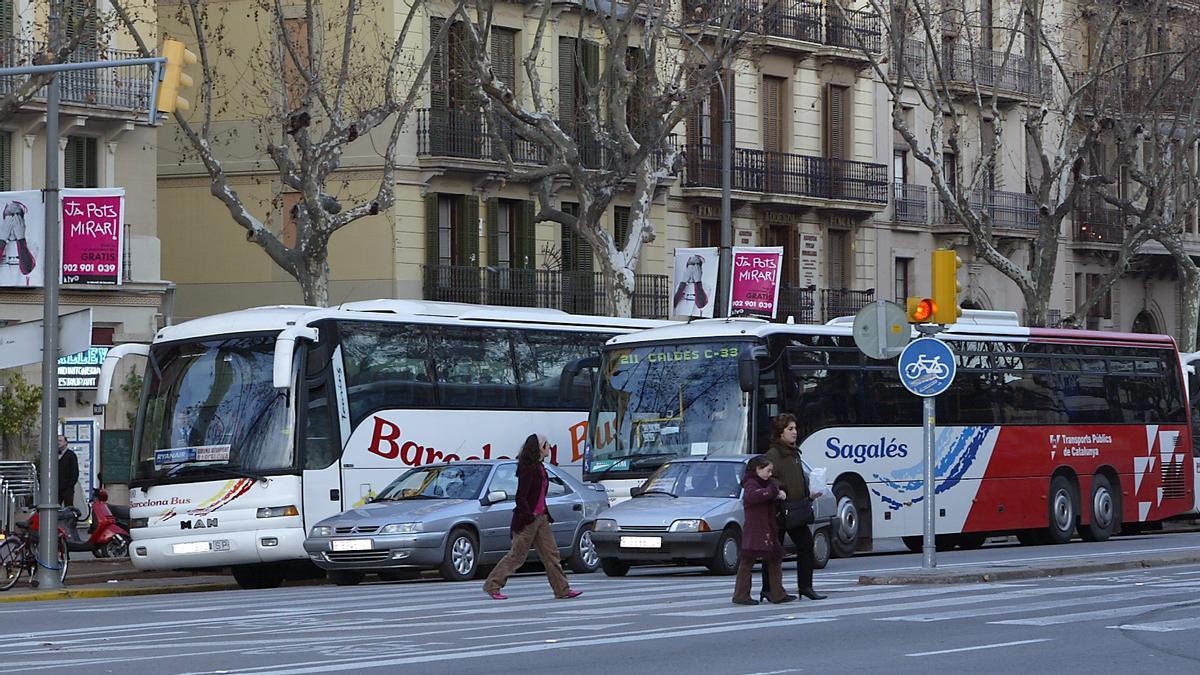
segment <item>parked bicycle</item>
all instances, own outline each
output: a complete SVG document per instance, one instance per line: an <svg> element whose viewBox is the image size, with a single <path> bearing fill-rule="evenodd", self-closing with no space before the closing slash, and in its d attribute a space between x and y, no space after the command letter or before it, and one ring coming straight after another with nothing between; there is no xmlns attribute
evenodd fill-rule
<svg viewBox="0 0 1200 675"><path fill-rule="evenodd" d="M0 591L10 590L24 573L28 573L31 586L37 587L38 550L37 531L38 519L36 513L28 523L16 523L16 531L0 533L0 581ZM58 551L55 561L43 563L49 568L59 572L61 581L66 579L69 562L69 553L65 531L60 526L58 534Z"/></svg>

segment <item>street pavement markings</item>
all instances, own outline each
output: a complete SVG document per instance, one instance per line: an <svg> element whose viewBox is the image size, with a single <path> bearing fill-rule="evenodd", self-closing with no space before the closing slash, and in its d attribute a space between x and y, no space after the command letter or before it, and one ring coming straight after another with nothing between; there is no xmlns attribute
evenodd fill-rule
<svg viewBox="0 0 1200 675"><path fill-rule="evenodd" d="M906 654L906 656L913 657L930 656L935 655L982 650L1016 646L1051 641L1051 638L1040 638L1038 639L1033 639L991 644L941 650Z"/></svg>
<svg viewBox="0 0 1200 675"><path fill-rule="evenodd" d="M995 607L975 607L970 609L924 614L876 618L875 621L908 622L932 622L1011 613L1037 611L1063 608L1063 600L1024 604L1014 604ZM1116 594L1100 594L1071 599L1071 606L1098 603L1108 603L1126 600L1134 600L1158 596L1177 595L1175 591L1164 589L1162 590L1147 590Z"/></svg>
<svg viewBox="0 0 1200 675"><path fill-rule="evenodd" d="M1200 617L1189 617L1187 618L1136 624L1126 624L1110 626L1106 628L1130 631L1163 632L1171 632L1185 630L1191 630L1200 628Z"/></svg>
<svg viewBox="0 0 1200 675"><path fill-rule="evenodd" d="M1182 601L1115 608L1109 609L1030 618L1002 620L989 622L991 624L1006 625L1045 626L1101 620L1140 614L1159 609L1185 606L1195 604L1194 600Z"/></svg>

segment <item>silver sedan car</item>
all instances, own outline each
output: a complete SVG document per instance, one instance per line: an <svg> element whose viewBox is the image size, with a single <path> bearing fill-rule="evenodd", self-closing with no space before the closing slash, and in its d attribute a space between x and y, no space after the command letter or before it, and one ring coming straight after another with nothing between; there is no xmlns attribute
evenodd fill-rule
<svg viewBox="0 0 1200 675"><path fill-rule="evenodd" d="M316 523L303 544L312 561L337 585L358 584L369 571L386 580L400 578L407 572L436 567L445 580L469 580L500 560L511 547L510 525L517 485L516 462L509 460L455 462L411 469L392 482L371 502ZM547 466L550 481L546 503L553 521L552 528L562 558L574 572L593 572L599 564L590 533L596 517L609 506L602 486L585 484L556 467Z"/></svg>
<svg viewBox="0 0 1200 675"><path fill-rule="evenodd" d="M596 522L592 538L604 572L611 576L624 576L635 563L702 563L718 574L733 574L737 567L744 516L740 483L750 456L710 456L702 458L680 458L663 465L640 486L632 491L632 498L613 506ZM836 507L835 499L827 492L814 503L815 522L809 526L813 533L815 567L825 568L830 556L831 519Z"/></svg>

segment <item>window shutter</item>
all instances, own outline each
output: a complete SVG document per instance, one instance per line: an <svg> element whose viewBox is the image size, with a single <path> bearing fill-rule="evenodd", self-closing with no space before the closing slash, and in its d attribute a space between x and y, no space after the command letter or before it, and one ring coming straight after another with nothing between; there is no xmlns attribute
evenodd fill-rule
<svg viewBox="0 0 1200 675"><path fill-rule="evenodd" d="M782 78L768 76L763 78L762 87L763 146L766 151L779 152L783 151L781 113Z"/></svg>
<svg viewBox="0 0 1200 675"><path fill-rule="evenodd" d="M12 189L12 133L5 131L0 133L0 191L8 191Z"/></svg>
<svg viewBox="0 0 1200 675"><path fill-rule="evenodd" d="M8 38L14 36L14 4L13 0L0 0L0 38Z"/></svg>
<svg viewBox="0 0 1200 675"><path fill-rule="evenodd" d="M534 269L536 260L536 225L534 219L534 204L530 201L521 201L519 209L514 209L517 216L514 229L515 245L515 255L512 263L514 268L525 269Z"/></svg>
<svg viewBox="0 0 1200 675"><path fill-rule="evenodd" d="M68 0L63 7L63 14L65 33L68 39L74 36L77 30L82 34L78 43L82 49L95 49L98 45L95 0ZM81 58L85 55L77 55L76 60L83 61L91 57Z"/></svg>
<svg viewBox="0 0 1200 675"><path fill-rule="evenodd" d="M630 208L618 206L614 208L614 218L613 235L618 249L623 249L629 237L630 221Z"/></svg>
<svg viewBox="0 0 1200 675"><path fill-rule="evenodd" d="M499 202L495 199L487 199L485 203L487 259L487 265L494 267L499 265L499 227L498 220Z"/></svg>
<svg viewBox="0 0 1200 675"><path fill-rule="evenodd" d="M845 135L846 113L846 100L848 89L844 87L833 85L829 85L826 90L826 145L827 157L838 159L846 159L846 139Z"/></svg>
<svg viewBox="0 0 1200 675"><path fill-rule="evenodd" d="M576 50L576 39L569 37L560 37L558 49L559 121L565 131L570 133L574 131L577 111L576 106L577 95L576 84L575 54Z"/></svg>
<svg viewBox="0 0 1200 675"><path fill-rule="evenodd" d="M430 193L424 198L425 204L425 226L426 266L432 270L440 264L439 237L439 197L437 193Z"/></svg>
<svg viewBox="0 0 1200 675"><path fill-rule="evenodd" d="M626 68L632 73L631 94L630 99L627 104L626 123L635 133L644 125L651 99L651 92L646 91L647 79L645 72L647 64L644 50L636 47L627 48L626 57Z"/></svg>
<svg viewBox="0 0 1200 675"><path fill-rule="evenodd" d="M501 80L515 89L516 72L515 57L515 40L516 32L508 29L500 28L492 28L490 52L494 74Z"/></svg>
<svg viewBox="0 0 1200 675"><path fill-rule="evenodd" d="M582 52L580 55L580 72L585 80L579 88L579 96L585 96L583 89L588 86L595 86L599 79L600 57L600 49L599 44L591 41L584 41L582 44ZM593 102L588 101L589 104Z"/></svg>
<svg viewBox="0 0 1200 675"><path fill-rule="evenodd" d="M455 265L478 266L479 262L479 199L474 195L466 195L460 198L461 205L459 222L455 224L458 247Z"/></svg>
<svg viewBox="0 0 1200 675"><path fill-rule="evenodd" d="M430 81L430 107L437 109L444 109L448 107L448 46L449 38L447 35L445 40L435 48L429 73ZM430 40L436 39L445 22L444 18L435 18L430 19Z"/></svg>
<svg viewBox="0 0 1200 675"><path fill-rule="evenodd" d="M455 21L450 28L448 42L450 70L448 75L449 85L449 106L458 109L470 109L475 107L472 100L469 72L472 67L471 62L474 57L473 43L467 35L468 28L463 21Z"/></svg>

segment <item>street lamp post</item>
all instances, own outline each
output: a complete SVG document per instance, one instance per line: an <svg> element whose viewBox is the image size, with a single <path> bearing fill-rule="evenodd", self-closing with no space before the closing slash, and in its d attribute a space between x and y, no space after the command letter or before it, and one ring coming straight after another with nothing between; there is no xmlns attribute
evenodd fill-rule
<svg viewBox="0 0 1200 675"><path fill-rule="evenodd" d="M721 206L721 240L718 273L717 305L714 309L714 316L723 317L728 316L728 304L731 291L732 269L732 250L733 239L731 215L732 143L732 114L727 84L724 78L732 76L727 57L718 79L722 102L723 113L722 128L722 183Z"/></svg>

